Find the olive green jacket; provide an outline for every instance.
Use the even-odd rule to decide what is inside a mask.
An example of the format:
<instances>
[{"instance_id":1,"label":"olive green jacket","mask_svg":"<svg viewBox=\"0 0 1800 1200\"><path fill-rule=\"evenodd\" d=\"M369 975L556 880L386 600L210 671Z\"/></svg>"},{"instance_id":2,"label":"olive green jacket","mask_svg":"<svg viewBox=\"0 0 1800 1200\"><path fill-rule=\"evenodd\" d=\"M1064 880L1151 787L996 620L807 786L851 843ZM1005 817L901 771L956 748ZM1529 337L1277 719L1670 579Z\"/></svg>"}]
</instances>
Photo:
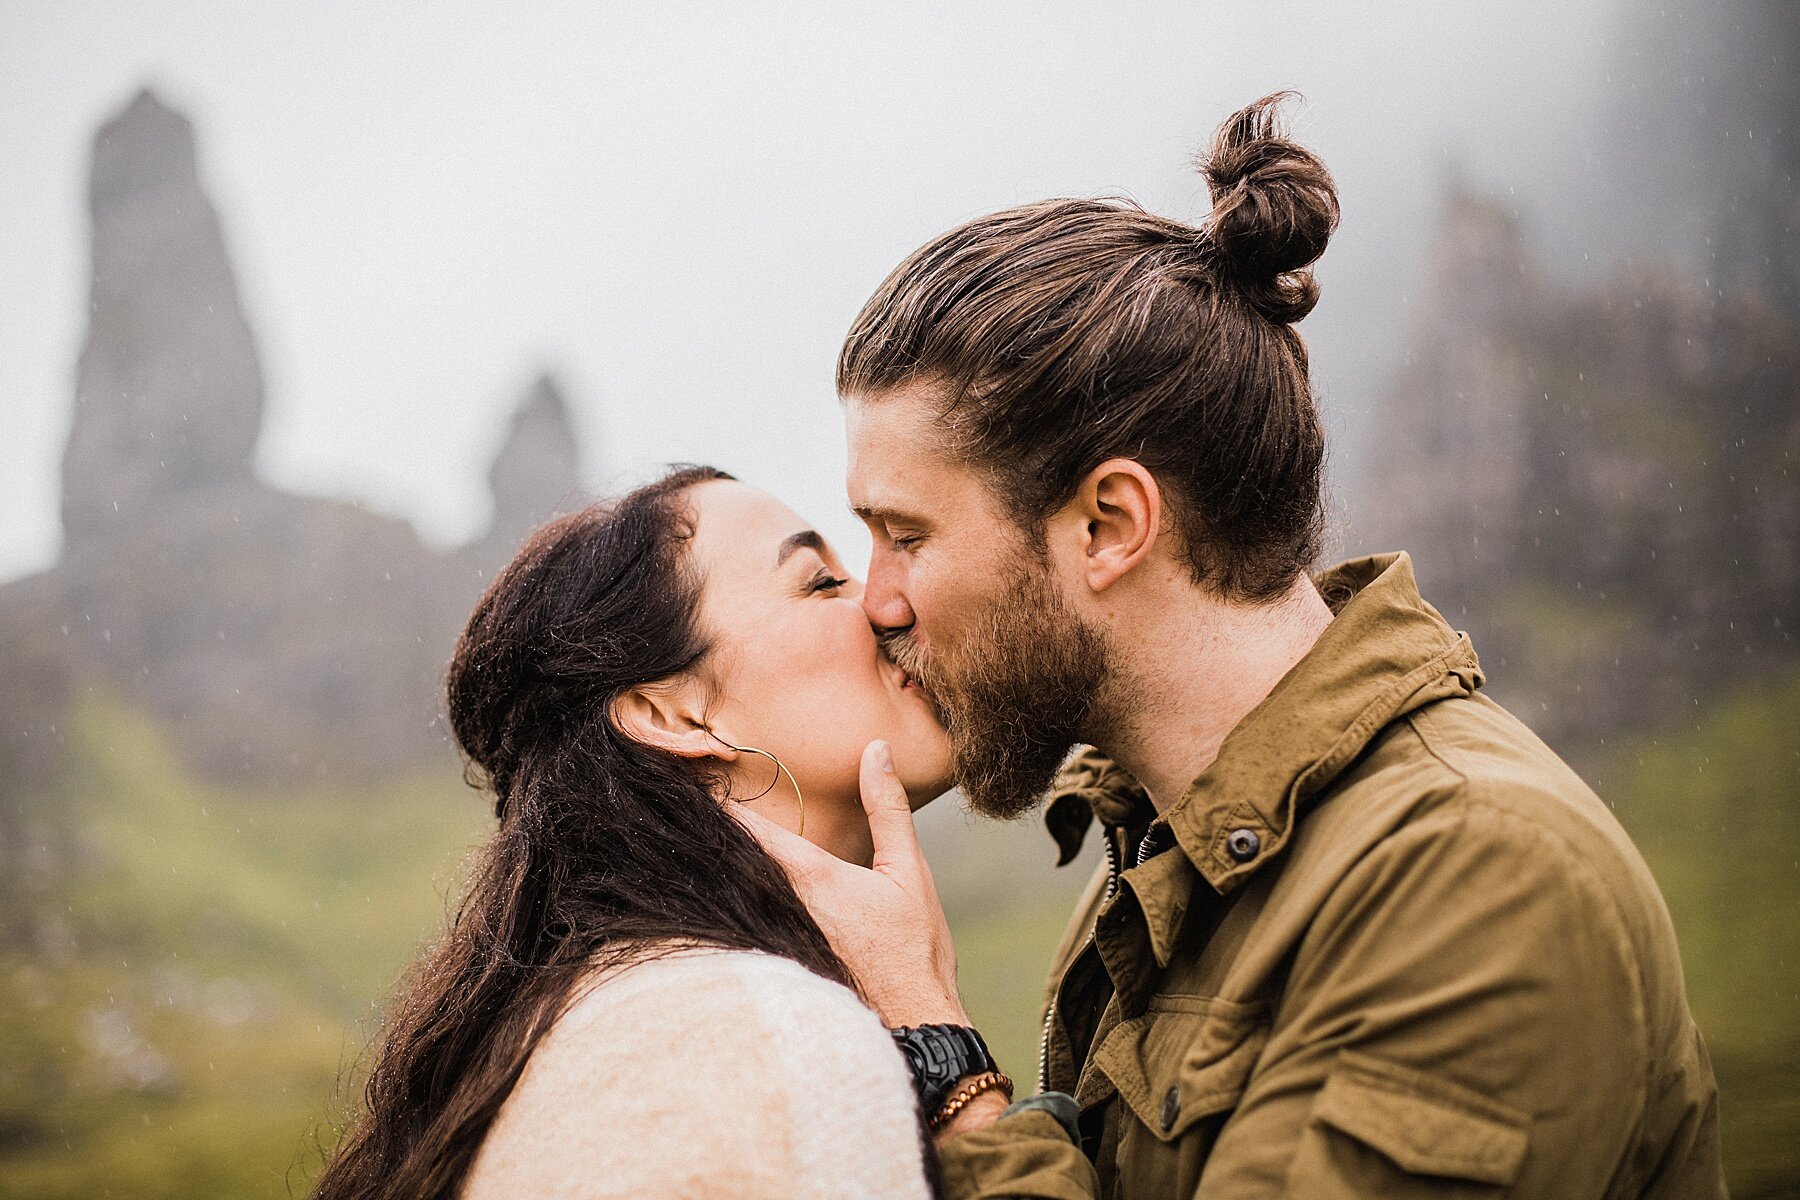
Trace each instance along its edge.
<instances>
[{"instance_id":1,"label":"olive green jacket","mask_svg":"<svg viewBox=\"0 0 1800 1200\"><path fill-rule=\"evenodd\" d=\"M1112 861L1090 887L1053 971L1042 1082L1077 1099L1084 1145L1077 1147L1050 1113L1027 1110L948 1141L941 1150L949 1196L1237 1200L1250 1197L1711 1197L1724 1195L1713 1071L1687 1006L1674 932L1654 880L1607 806L1527 728L1477 691L1483 676L1472 646L1420 597L1405 554L1351 561L1317 581L1338 615L1312 650L1226 739L1216 760L1160 819L1133 779L1092 751L1066 768L1047 818L1069 858L1097 813Z\"/></svg>"}]
</instances>

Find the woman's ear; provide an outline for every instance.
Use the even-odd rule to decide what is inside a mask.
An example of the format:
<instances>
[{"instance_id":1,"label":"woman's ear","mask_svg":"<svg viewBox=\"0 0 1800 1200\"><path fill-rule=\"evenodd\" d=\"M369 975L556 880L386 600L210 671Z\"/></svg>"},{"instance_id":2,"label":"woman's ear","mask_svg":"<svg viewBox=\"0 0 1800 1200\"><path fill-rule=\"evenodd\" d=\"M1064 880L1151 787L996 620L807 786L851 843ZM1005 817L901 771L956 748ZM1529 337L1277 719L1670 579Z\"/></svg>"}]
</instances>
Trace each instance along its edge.
<instances>
[{"instance_id":1,"label":"woman's ear","mask_svg":"<svg viewBox=\"0 0 1800 1200\"><path fill-rule=\"evenodd\" d=\"M621 731L637 742L683 757L692 758L715 757L725 761L736 759L736 753L708 728L697 687L685 682L660 681L631 688L615 699L612 716Z\"/></svg>"}]
</instances>

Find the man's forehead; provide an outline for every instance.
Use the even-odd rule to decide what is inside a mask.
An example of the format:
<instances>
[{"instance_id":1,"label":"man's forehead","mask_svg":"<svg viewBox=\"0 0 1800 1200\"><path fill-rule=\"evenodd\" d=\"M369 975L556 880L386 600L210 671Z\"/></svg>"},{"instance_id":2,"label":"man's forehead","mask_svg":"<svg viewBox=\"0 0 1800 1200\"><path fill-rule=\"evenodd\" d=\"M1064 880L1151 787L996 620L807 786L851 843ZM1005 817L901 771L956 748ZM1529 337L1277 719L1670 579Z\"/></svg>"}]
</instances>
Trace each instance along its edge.
<instances>
[{"instance_id":1,"label":"man's forehead","mask_svg":"<svg viewBox=\"0 0 1800 1200\"><path fill-rule=\"evenodd\" d=\"M915 476L920 466L921 449L914 404L897 395L874 401L852 398L844 403L848 458L847 488L852 507L862 516L866 510L895 508L904 504L907 480Z\"/></svg>"},{"instance_id":2,"label":"man's forehead","mask_svg":"<svg viewBox=\"0 0 1800 1200\"><path fill-rule=\"evenodd\" d=\"M924 519L931 511L941 508L946 500L961 494L966 485L959 470L920 448L902 444L885 453L881 448L868 448L869 452L851 454L846 485L847 498L853 511L862 519L912 522Z\"/></svg>"}]
</instances>

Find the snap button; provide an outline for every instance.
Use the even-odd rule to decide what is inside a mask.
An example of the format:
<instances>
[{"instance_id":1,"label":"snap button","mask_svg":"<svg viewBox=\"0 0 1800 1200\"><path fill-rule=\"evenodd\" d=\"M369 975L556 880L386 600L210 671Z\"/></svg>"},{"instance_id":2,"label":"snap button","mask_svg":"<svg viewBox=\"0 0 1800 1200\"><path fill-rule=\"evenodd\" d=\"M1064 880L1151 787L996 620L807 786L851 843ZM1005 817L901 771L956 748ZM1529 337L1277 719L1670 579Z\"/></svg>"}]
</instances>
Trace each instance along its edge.
<instances>
[{"instance_id":1,"label":"snap button","mask_svg":"<svg viewBox=\"0 0 1800 1200\"><path fill-rule=\"evenodd\" d=\"M1246 828L1231 830L1226 841L1226 847L1231 857L1239 863L1245 863L1255 858L1260 850L1260 838L1254 830Z\"/></svg>"},{"instance_id":2,"label":"snap button","mask_svg":"<svg viewBox=\"0 0 1800 1200\"><path fill-rule=\"evenodd\" d=\"M1162 1128L1165 1133L1171 1130L1179 1115L1180 1109L1180 1092L1178 1086L1171 1086L1165 1096L1161 1111L1161 1118Z\"/></svg>"}]
</instances>

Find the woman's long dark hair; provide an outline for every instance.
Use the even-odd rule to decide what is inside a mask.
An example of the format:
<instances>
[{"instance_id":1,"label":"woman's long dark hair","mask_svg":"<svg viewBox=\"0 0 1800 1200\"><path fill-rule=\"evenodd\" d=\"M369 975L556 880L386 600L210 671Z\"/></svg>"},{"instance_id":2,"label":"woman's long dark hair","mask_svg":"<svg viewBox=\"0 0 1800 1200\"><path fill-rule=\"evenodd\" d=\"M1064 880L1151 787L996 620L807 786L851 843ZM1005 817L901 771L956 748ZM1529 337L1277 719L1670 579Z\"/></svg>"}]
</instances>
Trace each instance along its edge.
<instances>
[{"instance_id":1,"label":"woman's long dark hair","mask_svg":"<svg viewBox=\"0 0 1800 1200\"><path fill-rule=\"evenodd\" d=\"M541 528L481 598L457 646L447 679L448 714L455 739L493 796L500 826L475 860L471 882L443 938L417 965L380 1041L359 1113L315 1186L315 1200L388 1197L428 1200L455 1196L482 1140L536 1045L565 1007L583 975L673 940L776 953L848 987L855 984L777 865L721 806L715 786L688 762L630 739L613 720L613 701L629 688L693 669L708 653L696 619L701 583L684 549L693 532L685 490L727 476L711 468L686 466L608 505L593 506Z\"/></svg>"}]
</instances>

